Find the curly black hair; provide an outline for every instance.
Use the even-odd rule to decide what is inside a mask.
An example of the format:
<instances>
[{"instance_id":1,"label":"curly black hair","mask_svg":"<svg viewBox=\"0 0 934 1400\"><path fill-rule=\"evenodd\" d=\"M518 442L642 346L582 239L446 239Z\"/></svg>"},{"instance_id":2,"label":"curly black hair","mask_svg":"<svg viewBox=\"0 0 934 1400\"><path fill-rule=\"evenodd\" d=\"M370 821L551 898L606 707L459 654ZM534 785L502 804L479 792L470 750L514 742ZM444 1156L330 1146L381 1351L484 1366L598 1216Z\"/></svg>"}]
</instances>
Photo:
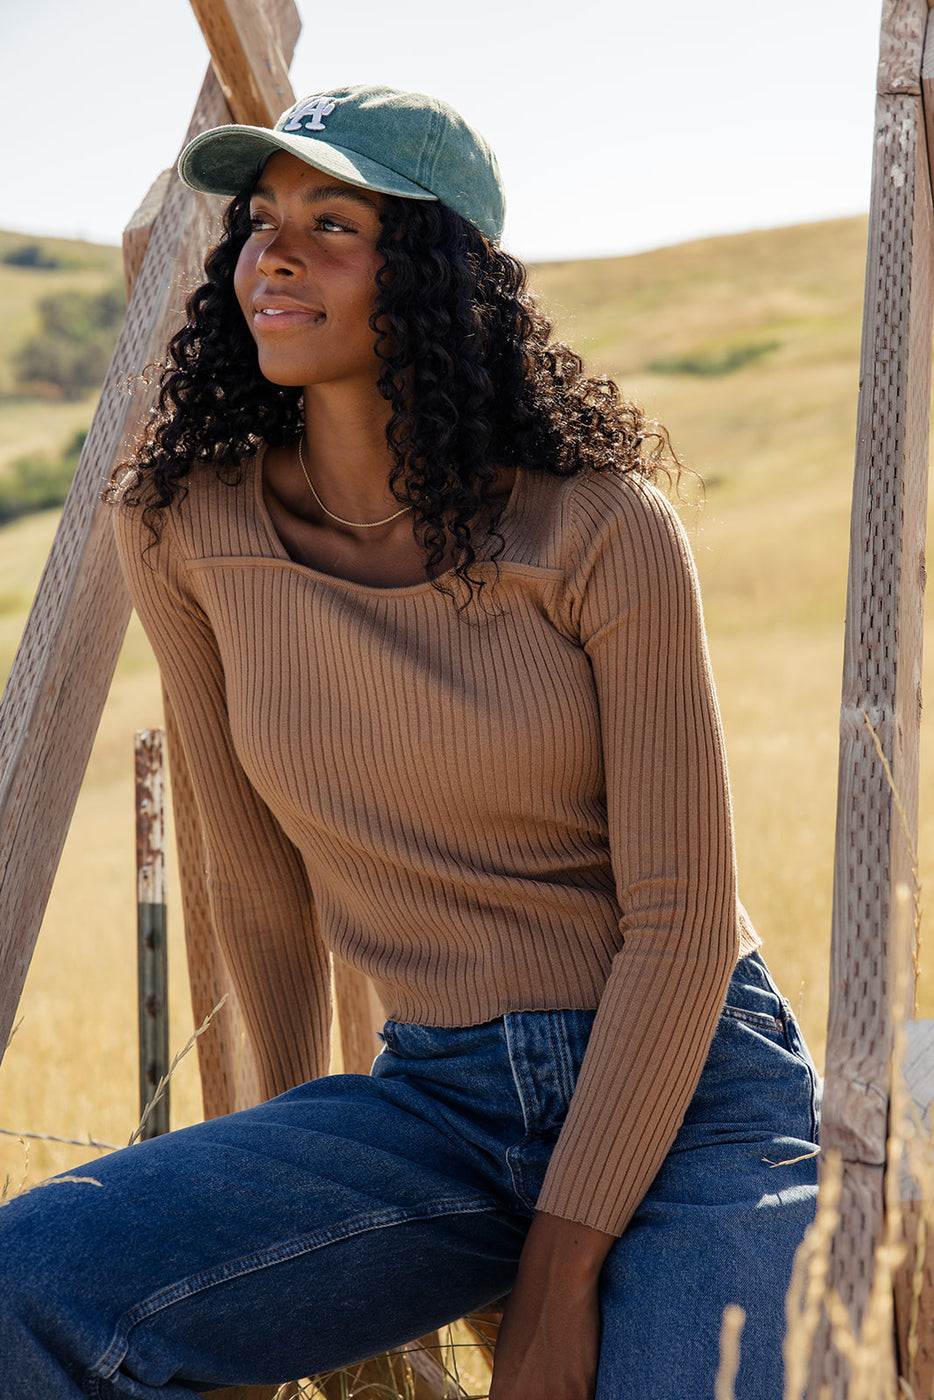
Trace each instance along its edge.
<instances>
[{"instance_id":1,"label":"curly black hair","mask_svg":"<svg viewBox=\"0 0 934 1400\"><path fill-rule=\"evenodd\" d=\"M525 266L490 243L473 225L441 203L386 197L377 249L382 258L371 325L381 366L378 389L391 408L386 434L393 462L389 482L399 503L410 506L428 577L452 553L456 571L472 593L478 519L498 552L496 482L503 467L571 476L585 468L632 470L653 478L673 456L665 429L646 420L637 406L622 399L613 380L584 376L581 358L568 346L552 339L552 325L529 294ZM193 471L209 467L230 483L239 480L240 465L264 442L273 447L297 440L303 429L302 389L271 384L259 371L256 347L233 291L234 268L250 231L250 191L244 191L227 206L223 236L205 260L206 281L188 299L186 324L170 341L155 410L130 462L136 473L123 499L143 506L143 517L157 539L161 512L186 490L184 479Z\"/></svg>"}]
</instances>

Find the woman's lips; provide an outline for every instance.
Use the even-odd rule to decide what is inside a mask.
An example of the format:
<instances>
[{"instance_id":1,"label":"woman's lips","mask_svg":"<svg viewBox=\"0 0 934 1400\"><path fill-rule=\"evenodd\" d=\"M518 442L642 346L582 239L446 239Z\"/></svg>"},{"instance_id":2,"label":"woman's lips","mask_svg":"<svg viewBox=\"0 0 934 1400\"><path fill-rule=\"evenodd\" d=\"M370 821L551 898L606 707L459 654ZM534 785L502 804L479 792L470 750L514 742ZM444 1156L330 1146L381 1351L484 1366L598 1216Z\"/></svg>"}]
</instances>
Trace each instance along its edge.
<instances>
[{"instance_id":1,"label":"woman's lips","mask_svg":"<svg viewBox=\"0 0 934 1400\"><path fill-rule=\"evenodd\" d=\"M325 320L325 314L319 310L305 307L292 303L270 303L255 303L253 318L254 327L258 330L267 331L276 331L319 324Z\"/></svg>"}]
</instances>

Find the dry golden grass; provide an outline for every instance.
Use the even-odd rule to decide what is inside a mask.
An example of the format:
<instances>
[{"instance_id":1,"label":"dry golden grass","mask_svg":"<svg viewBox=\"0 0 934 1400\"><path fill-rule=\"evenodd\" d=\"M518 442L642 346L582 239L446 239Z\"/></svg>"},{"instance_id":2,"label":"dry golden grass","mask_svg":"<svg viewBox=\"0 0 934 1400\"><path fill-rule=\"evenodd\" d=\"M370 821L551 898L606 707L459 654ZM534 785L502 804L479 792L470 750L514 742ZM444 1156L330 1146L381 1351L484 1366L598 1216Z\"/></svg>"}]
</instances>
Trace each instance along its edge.
<instances>
[{"instance_id":1,"label":"dry golden grass","mask_svg":"<svg viewBox=\"0 0 934 1400\"><path fill-rule=\"evenodd\" d=\"M96 394L77 401L63 401L38 404L35 399L21 399L0 403L0 475L9 463L19 457L39 453L55 456L77 431L87 428L93 415Z\"/></svg>"},{"instance_id":2,"label":"dry golden grass","mask_svg":"<svg viewBox=\"0 0 934 1400\"><path fill-rule=\"evenodd\" d=\"M839 703L865 233L864 220L849 220L693 244L633 258L536 268L534 282L572 340L671 427L676 447L707 480L707 507L689 526L700 572L730 760L742 895L764 940L766 956L797 1012L820 1064L826 1024ZM158 683L144 640L134 626L129 633L23 997L20 1028L0 1069L0 1127L125 1142L136 1122L132 733L159 721ZM35 517L0 531L0 675L8 661L54 527L52 517ZM766 343L777 346L730 374L708 377L653 372L652 363ZM814 1300L821 1293L820 1258L833 1209L831 1192L802 1264L804 1321L795 1321L794 1345L805 1350ZM173 889L170 916L173 1048L191 1034L177 897ZM922 743L920 854L921 888L932 888L934 757ZM30 1147L30 1179L74 1167L91 1153L40 1141ZM193 1120L200 1112L193 1056L173 1084L173 1125ZM23 1176L23 1145L0 1137L0 1175ZM919 1015L934 1015L930 978L921 977ZM914 1171L931 1175L930 1156L914 1141ZM838 1318L838 1342L852 1350L866 1341L848 1339ZM720 1389L729 1395L729 1344Z\"/></svg>"},{"instance_id":3,"label":"dry golden grass","mask_svg":"<svg viewBox=\"0 0 934 1400\"><path fill-rule=\"evenodd\" d=\"M105 711L26 984L17 1029L0 1071L0 1128L125 1144L138 1121L137 1082L135 828L132 757L134 730L162 722L158 678L140 630L134 620ZM177 892L173 885L170 967L171 1041L174 1048L183 1044L192 1029ZM172 1084L172 1116L175 1127L200 1118L200 1096L194 1057L188 1057ZM93 1155L85 1149L35 1141L30 1146L30 1179L69 1169ZM23 1147L15 1138L0 1137L0 1181L7 1173L17 1180L22 1176ZM38 526L35 518L8 529L7 538L21 530L31 536Z\"/></svg>"}]
</instances>

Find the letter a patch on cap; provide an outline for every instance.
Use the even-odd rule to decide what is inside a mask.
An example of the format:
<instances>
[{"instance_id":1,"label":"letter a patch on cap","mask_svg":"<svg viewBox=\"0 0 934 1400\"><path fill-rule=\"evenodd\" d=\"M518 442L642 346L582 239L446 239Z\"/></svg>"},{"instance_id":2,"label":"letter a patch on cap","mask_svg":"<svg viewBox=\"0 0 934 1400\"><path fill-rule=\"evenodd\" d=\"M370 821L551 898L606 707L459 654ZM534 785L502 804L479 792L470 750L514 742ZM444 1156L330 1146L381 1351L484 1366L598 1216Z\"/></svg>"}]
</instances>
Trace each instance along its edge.
<instances>
[{"instance_id":1,"label":"letter a patch on cap","mask_svg":"<svg viewBox=\"0 0 934 1400\"><path fill-rule=\"evenodd\" d=\"M303 101L290 113L288 122L280 128L283 132L295 133L326 130L322 118L333 112L336 103L325 97L313 97Z\"/></svg>"}]
</instances>

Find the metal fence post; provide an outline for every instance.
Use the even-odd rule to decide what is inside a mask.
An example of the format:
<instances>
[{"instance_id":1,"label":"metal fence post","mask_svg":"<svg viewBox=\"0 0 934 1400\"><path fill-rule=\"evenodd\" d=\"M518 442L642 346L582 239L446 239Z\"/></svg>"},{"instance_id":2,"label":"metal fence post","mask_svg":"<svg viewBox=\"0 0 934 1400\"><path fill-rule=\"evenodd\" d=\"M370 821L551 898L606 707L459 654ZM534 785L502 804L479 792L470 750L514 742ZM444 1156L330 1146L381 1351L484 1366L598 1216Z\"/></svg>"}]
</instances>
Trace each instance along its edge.
<instances>
[{"instance_id":1,"label":"metal fence post","mask_svg":"<svg viewBox=\"0 0 934 1400\"><path fill-rule=\"evenodd\" d=\"M164 735L161 729L137 731L135 743L138 968L139 1011L139 1067L140 1113L142 1118L163 1076L167 1073L169 1045L168 1008L165 828ZM167 1085L142 1127L141 1138L150 1138L169 1131L169 1090Z\"/></svg>"}]
</instances>

